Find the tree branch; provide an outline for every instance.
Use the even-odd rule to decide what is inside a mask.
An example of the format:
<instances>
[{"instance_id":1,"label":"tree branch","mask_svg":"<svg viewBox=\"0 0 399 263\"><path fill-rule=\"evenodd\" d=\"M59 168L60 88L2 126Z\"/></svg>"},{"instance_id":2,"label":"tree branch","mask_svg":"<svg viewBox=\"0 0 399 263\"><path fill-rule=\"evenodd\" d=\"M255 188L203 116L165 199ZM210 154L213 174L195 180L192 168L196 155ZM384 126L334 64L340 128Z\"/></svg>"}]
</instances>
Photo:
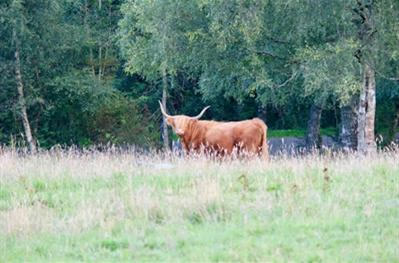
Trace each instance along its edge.
<instances>
[{"instance_id":1,"label":"tree branch","mask_svg":"<svg viewBox=\"0 0 399 263\"><path fill-rule=\"evenodd\" d=\"M392 77L388 77L373 67L374 70L378 75L387 80L394 81L399 81L399 78Z\"/></svg>"},{"instance_id":2,"label":"tree branch","mask_svg":"<svg viewBox=\"0 0 399 263\"><path fill-rule=\"evenodd\" d=\"M294 71L290 77L282 83L276 86L276 88L281 88L285 86L295 78L298 72L299 71Z\"/></svg>"},{"instance_id":3,"label":"tree branch","mask_svg":"<svg viewBox=\"0 0 399 263\"><path fill-rule=\"evenodd\" d=\"M279 56L269 51L263 50L251 50L251 51L256 53L257 54L271 57L280 59L285 60L286 60L286 58Z\"/></svg>"}]
</instances>

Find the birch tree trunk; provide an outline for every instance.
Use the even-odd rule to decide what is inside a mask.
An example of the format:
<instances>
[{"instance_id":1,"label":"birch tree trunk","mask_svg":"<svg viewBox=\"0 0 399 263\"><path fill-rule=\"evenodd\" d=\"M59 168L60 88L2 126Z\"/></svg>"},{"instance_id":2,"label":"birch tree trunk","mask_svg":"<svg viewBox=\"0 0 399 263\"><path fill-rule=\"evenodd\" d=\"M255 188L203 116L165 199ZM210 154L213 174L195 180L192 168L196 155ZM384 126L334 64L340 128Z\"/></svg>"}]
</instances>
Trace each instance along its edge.
<instances>
[{"instance_id":1,"label":"birch tree trunk","mask_svg":"<svg viewBox=\"0 0 399 263\"><path fill-rule=\"evenodd\" d=\"M322 110L322 107L315 104L313 104L310 109L309 112L309 119L307 124L306 141L306 147L310 150L317 149L315 148L320 149L321 147L321 141L322 143L320 132L320 122Z\"/></svg>"},{"instance_id":2,"label":"birch tree trunk","mask_svg":"<svg viewBox=\"0 0 399 263\"><path fill-rule=\"evenodd\" d=\"M364 63L363 86L360 95L359 107L358 112L358 138L357 136L358 144L357 149L361 152L367 154L376 152L376 147L374 130L375 120L375 108L376 104L375 89L376 91L375 72L368 63Z\"/></svg>"},{"instance_id":3,"label":"birch tree trunk","mask_svg":"<svg viewBox=\"0 0 399 263\"><path fill-rule=\"evenodd\" d=\"M162 137L163 138L164 148L165 150L169 150L169 143L168 130L166 117L163 115L162 114L163 118ZM167 91L167 79L166 70L164 69L162 73L163 92L162 93L162 104L164 109L166 109Z\"/></svg>"},{"instance_id":4,"label":"birch tree trunk","mask_svg":"<svg viewBox=\"0 0 399 263\"><path fill-rule=\"evenodd\" d=\"M375 122L376 90L375 71L373 67L372 59L373 55L374 35L377 32L375 28L373 6L374 8L374 0L366 1L357 0L357 7L352 10L359 16L353 21L357 21L358 29L358 37L362 45L360 49L355 53L355 57L357 58L363 69L363 81L362 88L360 92L358 114L357 150L362 153L368 154L376 152L376 147L374 129Z\"/></svg>"},{"instance_id":5,"label":"birch tree trunk","mask_svg":"<svg viewBox=\"0 0 399 263\"><path fill-rule=\"evenodd\" d=\"M100 42L99 46L100 44L99 49L98 64L98 81L100 86L101 84L101 79L102 71L101 73L102 67L101 68L102 58L102 47Z\"/></svg>"},{"instance_id":6,"label":"birch tree trunk","mask_svg":"<svg viewBox=\"0 0 399 263\"><path fill-rule=\"evenodd\" d=\"M18 95L18 101L23 124L25 133L25 135L29 148L32 153L35 153L37 149L36 148L36 144L34 139L32 135L30 123L28 117L25 98L24 95L24 87L22 79L21 69L20 58L19 49L18 45L16 45L15 54L15 67L16 79Z\"/></svg>"},{"instance_id":7,"label":"birch tree trunk","mask_svg":"<svg viewBox=\"0 0 399 263\"><path fill-rule=\"evenodd\" d=\"M346 105L341 107L340 111L341 121L340 126L339 141L341 145L345 151L354 150L356 149L357 143L357 98L353 97L350 102Z\"/></svg>"}]
</instances>

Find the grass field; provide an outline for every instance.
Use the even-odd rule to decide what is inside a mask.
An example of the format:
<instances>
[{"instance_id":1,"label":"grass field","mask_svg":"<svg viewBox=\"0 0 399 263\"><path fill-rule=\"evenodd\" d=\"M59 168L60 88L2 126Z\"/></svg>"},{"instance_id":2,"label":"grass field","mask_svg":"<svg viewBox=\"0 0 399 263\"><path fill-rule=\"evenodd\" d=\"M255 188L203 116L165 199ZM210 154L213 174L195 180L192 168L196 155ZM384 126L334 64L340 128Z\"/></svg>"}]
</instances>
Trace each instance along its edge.
<instances>
[{"instance_id":1,"label":"grass field","mask_svg":"<svg viewBox=\"0 0 399 263\"><path fill-rule=\"evenodd\" d=\"M259 160L243 161L216 162L204 159L163 158L160 154L143 156L125 153L107 152L78 153L74 151L64 151L45 152L35 156L18 156L14 151L4 150L0 155L0 262L25 261L164 261L186 261L339 262L399 262L399 152L382 153L374 157L341 156L329 157L313 156L293 158L278 157L266 163Z\"/></svg>"}]
</instances>

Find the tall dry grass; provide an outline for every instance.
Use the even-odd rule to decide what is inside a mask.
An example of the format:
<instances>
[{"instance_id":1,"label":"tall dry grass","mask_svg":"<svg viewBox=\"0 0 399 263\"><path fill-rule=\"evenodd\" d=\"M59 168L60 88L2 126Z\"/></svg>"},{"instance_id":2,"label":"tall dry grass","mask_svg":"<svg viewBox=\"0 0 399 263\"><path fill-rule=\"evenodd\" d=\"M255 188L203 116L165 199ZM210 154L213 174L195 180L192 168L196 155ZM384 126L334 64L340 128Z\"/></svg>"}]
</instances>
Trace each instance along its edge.
<instances>
[{"instance_id":1,"label":"tall dry grass","mask_svg":"<svg viewBox=\"0 0 399 263\"><path fill-rule=\"evenodd\" d=\"M2 149L0 156L0 239L4 241L12 237L27 240L45 235L78 235L90 231L112 233L119 228L139 238L145 238L149 226L164 228L168 226L183 226L177 230L177 236L187 234L188 225L215 224L234 224L238 227L256 222L311 222L319 220L321 224L335 219L360 217L377 219L388 210L397 208L399 188L399 151L391 150L368 156L341 153L313 154L298 156L275 156L268 162L257 158L221 160L202 156L181 157L177 155L151 152L143 153L133 150L110 148L102 151L93 150L81 151L76 149L43 151L35 155L31 155L10 149ZM176 249L174 237L166 237L172 245L167 249ZM384 231L383 225L376 228Z\"/></svg>"}]
</instances>

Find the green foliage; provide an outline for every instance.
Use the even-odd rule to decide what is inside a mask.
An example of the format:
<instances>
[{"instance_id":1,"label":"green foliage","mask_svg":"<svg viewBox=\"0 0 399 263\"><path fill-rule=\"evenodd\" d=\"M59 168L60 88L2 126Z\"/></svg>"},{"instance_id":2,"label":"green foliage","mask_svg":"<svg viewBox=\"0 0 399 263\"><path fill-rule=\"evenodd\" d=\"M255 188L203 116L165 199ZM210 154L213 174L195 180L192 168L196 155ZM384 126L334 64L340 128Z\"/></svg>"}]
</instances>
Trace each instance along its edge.
<instances>
[{"instance_id":1,"label":"green foliage","mask_svg":"<svg viewBox=\"0 0 399 263\"><path fill-rule=\"evenodd\" d=\"M108 96L103 104L99 105L95 111L91 120L88 128L93 140L97 143L105 144L109 143L116 144L132 144L140 146L152 146L156 145L157 138L159 138L159 132L155 125L148 120L148 116L145 116L142 111L139 110L136 102L121 95L116 94L111 97Z\"/></svg>"},{"instance_id":2,"label":"green foliage","mask_svg":"<svg viewBox=\"0 0 399 263\"><path fill-rule=\"evenodd\" d=\"M188 9L183 9L192 6L192 1L183 3L173 0L152 1L142 0L137 1L129 0L122 5L121 11L124 16L119 23L120 30L119 35L119 41L123 55L126 60L125 68L130 74L138 73L150 80L156 80L161 76L163 69L172 74L176 74L177 69L181 65L184 54L184 50L187 45L187 38L181 30L180 26L190 26L190 24L183 24L179 18L189 15ZM194 13L189 16L196 17Z\"/></svg>"},{"instance_id":3,"label":"green foliage","mask_svg":"<svg viewBox=\"0 0 399 263\"><path fill-rule=\"evenodd\" d=\"M76 144L82 146L100 143L134 143L140 145L155 145L158 132L154 127L154 123L147 118L142 110L137 110L135 98L128 98L120 91L114 89L118 82L114 81L116 72L122 63L117 53L118 49L115 43L115 32L119 18L119 1L68 1L64 0L50 1L45 0L35 1L23 1L12 0L0 4L1 22L1 30L0 67L1 75L0 84L4 87L0 94L2 109L0 116L1 126L0 141L6 143L17 134L16 141L24 141L19 135L22 131L16 100L16 86L14 72L14 44L17 39L20 43L22 72L28 111L34 135L41 147L50 147L56 144ZM92 126L101 122L100 114L106 112L110 127L104 125L99 128ZM134 94L138 99L142 94ZM138 126L142 133L138 136ZM135 83L143 83L138 79ZM134 117L127 117L131 113ZM129 136L128 129L132 129ZM123 85L132 85L130 82Z\"/></svg>"},{"instance_id":4,"label":"green foliage","mask_svg":"<svg viewBox=\"0 0 399 263\"><path fill-rule=\"evenodd\" d=\"M315 103L322 104L328 100L332 96L343 105L347 104L353 96L359 92L361 87L361 79L358 73L360 71L359 64L353 55L358 47L357 43L352 40L349 40L333 44L328 43L316 48L306 47L298 51L298 58L303 62L302 67L304 82L304 92L302 95L306 97L314 97Z\"/></svg>"},{"instance_id":5,"label":"green foliage","mask_svg":"<svg viewBox=\"0 0 399 263\"><path fill-rule=\"evenodd\" d=\"M21 71L28 114L34 136L43 148L58 144L76 144L82 146L99 143L133 143L143 145L157 145L160 116L157 102L161 96L161 76L165 72L169 89L168 108L173 113L195 115L206 105L212 106L205 118L219 120L240 120L258 116L264 119L271 129L303 129L306 124L307 108L315 102L324 108L323 126L337 125L337 108L357 96L362 83L362 65L356 55L359 51L376 71L377 89L377 130L386 130L395 114L394 106L399 97L399 51L398 2L394 0L373 2L373 21L375 29L369 41L358 36L360 21L355 8L368 1L323 0L314 2L294 1L249 1L239 0L225 1L203 0L184 1L172 0L53 0L4 0L0 4L0 143L24 145L23 129L16 87L14 51L20 47Z\"/></svg>"}]
</instances>

